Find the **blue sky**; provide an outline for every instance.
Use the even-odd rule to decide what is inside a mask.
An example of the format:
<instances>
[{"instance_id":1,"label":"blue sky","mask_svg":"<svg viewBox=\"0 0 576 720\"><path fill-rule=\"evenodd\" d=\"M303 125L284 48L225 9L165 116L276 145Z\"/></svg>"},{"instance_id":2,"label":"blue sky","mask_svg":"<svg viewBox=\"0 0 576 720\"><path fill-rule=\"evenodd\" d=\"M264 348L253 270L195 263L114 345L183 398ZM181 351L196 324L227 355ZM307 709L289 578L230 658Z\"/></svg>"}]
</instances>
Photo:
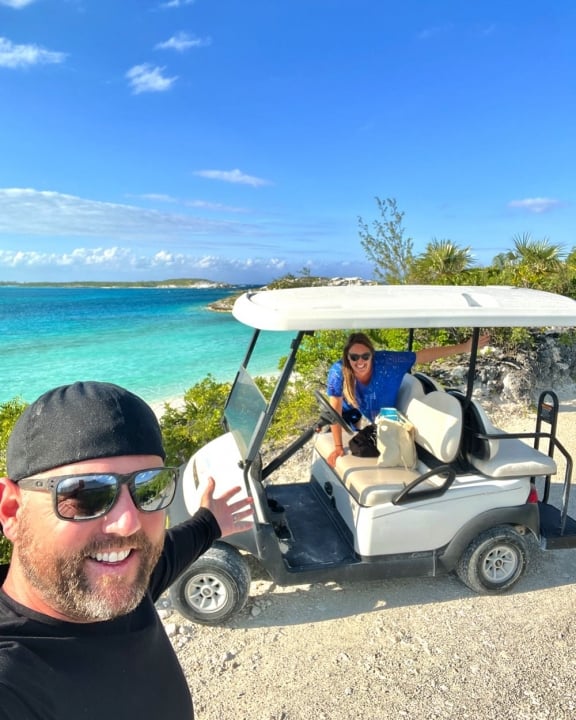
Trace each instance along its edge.
<instances>
[{"instance_id":1,"label":"blue sky","mask_svg":"<svg viewBox=\"0 0 576 720\"><path fill-rule=\"evenodd\" d=\"M514 235L528 233L572 249L576 243L576 4L571 0L487 0L480 2L433 0L79 0L0 0L0 281L122 280L197 277L236 283L262 283L307 266L312 274L372 277L358 234L358 216L370 223L379 216L374 197L394 197L405 214L405 230L420 253L433 238L448 239L470 250L480 265L512 247Z\"/></svg>"}]
</instances>

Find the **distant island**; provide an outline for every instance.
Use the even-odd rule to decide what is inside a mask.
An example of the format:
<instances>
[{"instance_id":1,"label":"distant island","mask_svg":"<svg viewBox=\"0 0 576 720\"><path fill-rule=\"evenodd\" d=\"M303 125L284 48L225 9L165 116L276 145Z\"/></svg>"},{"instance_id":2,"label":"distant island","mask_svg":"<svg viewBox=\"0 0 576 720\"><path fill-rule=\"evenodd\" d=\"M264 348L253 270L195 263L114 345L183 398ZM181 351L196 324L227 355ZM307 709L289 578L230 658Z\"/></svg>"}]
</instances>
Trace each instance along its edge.
<instances>
[{"instance_id":1,"label":"distant island","mask_svg":"<svg viewBox=\"0 0 576 720\"><path fill-rule=\"evenodd\" d=\"M213 281L201 278L179 278L160 280L138 281L106 281L30 282L0 281L0 287L61 288L99 288L104 289L119 288L182 289L218 289L236 291L207 305L208 309L215 312L230 313L238 295L248 291L317 286L343 286L373 284L375 282L357 277L332 277L314 276L306 274L299 277L289 274L264 285L254 285L236 284Z\"/></svg>"},{"instance_id":2,"label":"distant island","mask_svg":"<svg viewBox=\"0 0 576 720\"><path fill-rule=\"evenodd\" d=\"M64 287L79 288L83 287L98 288L192 288L200 289L203 288L233 288L239 286L228 283L218 282L202 279L177 278L175 279L140 281L136 280L132 281L81 281L59 282L44 282L40 281L32 282L16 282L0 281L0 286L35 287Z\"/></svg>"}]
</instances>

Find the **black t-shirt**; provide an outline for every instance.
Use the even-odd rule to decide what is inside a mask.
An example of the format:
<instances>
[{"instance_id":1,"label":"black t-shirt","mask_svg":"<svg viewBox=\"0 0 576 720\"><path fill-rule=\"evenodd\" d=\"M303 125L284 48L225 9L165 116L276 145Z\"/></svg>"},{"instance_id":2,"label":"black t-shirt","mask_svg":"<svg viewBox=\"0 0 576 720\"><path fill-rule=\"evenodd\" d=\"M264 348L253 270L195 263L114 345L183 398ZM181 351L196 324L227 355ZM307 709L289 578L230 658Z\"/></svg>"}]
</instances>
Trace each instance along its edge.
<instances>
[{"instance_id":1,"label":"black t-shirt","mask_svg":"<svg viewBox=\"0 0 576 720\"><path fill-rule=\"evenodd\" d=\"M33 612L13 601L0 590L0 720L114 720L118 718L136 718L140 720L191 720L193 713L192 701L185 677L153 604L186 567L205 551L221 535L217 522L208 510L200 510L191 520L167 531L163 552L151 578L148 592L138 607L129 614L110 621L91 623L67 623ZM0 587L3 582L8 568L3 565L0 569Z\"/></svg>"}]
</instances>

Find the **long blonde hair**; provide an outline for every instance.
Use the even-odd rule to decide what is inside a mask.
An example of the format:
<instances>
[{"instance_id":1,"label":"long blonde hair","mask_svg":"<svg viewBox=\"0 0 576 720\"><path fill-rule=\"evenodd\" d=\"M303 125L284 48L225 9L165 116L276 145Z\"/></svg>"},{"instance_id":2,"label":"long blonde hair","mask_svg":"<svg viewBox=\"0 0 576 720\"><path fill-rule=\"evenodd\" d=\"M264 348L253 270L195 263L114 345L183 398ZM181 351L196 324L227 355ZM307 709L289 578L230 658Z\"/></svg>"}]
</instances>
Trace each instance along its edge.
<instances>
[{"instance_id":1,"label":"long blonde hair","mask_svg":"<svg viewBox=\"0 0 576 720\"><path fill-rule=\"evenodd\" d=\"M348 338L343 351L342 363L343 373L343 396L347 403L357 408L358 404L356 397L356 379L348 356L351 347L356 344L361 344L368 348L373 355L375 351L374 345L368 336L363 333L353 333Z\"/></svg>"}]
</instances>

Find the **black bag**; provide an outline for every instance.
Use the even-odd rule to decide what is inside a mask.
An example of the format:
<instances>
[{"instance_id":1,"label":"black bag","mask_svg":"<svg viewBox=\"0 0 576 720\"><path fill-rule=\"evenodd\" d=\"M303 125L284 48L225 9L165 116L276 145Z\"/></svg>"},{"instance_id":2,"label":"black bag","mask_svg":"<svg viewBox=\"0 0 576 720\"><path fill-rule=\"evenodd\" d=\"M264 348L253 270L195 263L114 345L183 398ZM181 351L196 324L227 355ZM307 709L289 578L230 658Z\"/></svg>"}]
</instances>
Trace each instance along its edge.
<instances>
[{"instance_id":1,"label":"black bag","mask_svg":"<svg viewBox=\"0 0 576 720\"><path fill-rule=\"evenodd\" d=\"M376 424L371 424L366 426L356 433L349 441L349 447L352 455L360 457L379 457L380 453L377 446Z\"/></svg>"}]
</instances>

